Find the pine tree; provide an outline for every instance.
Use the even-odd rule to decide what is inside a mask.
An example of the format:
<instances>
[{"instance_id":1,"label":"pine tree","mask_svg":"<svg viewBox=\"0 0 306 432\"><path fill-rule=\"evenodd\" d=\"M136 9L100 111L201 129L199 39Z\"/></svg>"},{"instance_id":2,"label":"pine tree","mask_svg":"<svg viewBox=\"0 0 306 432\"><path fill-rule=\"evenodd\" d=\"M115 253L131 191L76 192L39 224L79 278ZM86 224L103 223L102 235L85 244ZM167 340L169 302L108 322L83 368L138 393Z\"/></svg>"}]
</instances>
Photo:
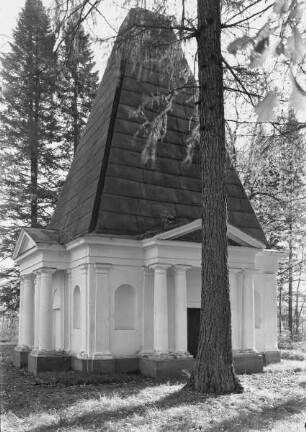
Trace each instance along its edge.
<instances>
[{"instance_id":1,"label":"pine tree","mask_svg":"<svg viewBox=\"0 0 306 432\"><path fill-rule=\"evenodd\" d=\"M55 115L56 106L54 97L56 70L55 56L53 50L55 39L51 30L49 18L40 0L27 0L20 14L16 28L13 33L13 40L10 51L1 58L1 72L2 84L0 122L0 152L2 162L1 179L2 186L1 191L0 217L5 222L2 228L1 259L10 257L19 232L19 226L41 227L45 225L50 215L50 209L55 201L58 189L58 182L55 175L57 164L55 153L57 137L57 130ZM5 296L7 290L12 290L12 297L19 290L16 281L16 269L4 270L5 286L1 288L1 296ZM13 307L9 302L4 299L8 307Z\"/></svg>"},{"instance_id":2,"label":"pine tree","mask_svg":"<svg viewBox=\"0 0 306 432\"><path fill-rule=\"evenodd\" d=\"M74 22L70 21L67 26L64 32L63 46L60 48L59 63L60 78L58 88L58 96L60 104L61 114L61 138L63 143L62 150L67 154L75 153L93 101L98 87L98 72L94 72L95 63L93 60L93 53L90 47L90 39L81 26L75 28Z\"/></svg>"}]
</instances>

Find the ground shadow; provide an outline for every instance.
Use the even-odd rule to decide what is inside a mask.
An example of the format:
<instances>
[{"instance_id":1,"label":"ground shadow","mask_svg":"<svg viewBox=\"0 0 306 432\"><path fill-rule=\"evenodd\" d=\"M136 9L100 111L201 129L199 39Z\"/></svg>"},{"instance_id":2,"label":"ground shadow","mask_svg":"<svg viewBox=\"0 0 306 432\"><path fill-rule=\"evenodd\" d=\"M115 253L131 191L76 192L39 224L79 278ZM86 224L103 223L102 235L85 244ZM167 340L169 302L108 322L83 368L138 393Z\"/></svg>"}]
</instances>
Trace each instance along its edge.
<instances>
[{"instance_id":1,"label":"ground shadow","mask_svg":"<svg viewBox=\"0 0 306 432\"><path fill-rule=\"evenodd\" d=\"M70 420L64 419L59 419L59 422L43 427L32 428L30 432L45 432L55 430L60 427L66 427L71 428L78 426L94 425L103 431L108 422L119 422L137 414L144 417L149 409L159 409L163 410L184 405L192 406L206 401L214 396L207 396L194 392L192 397L190 390L184 388L158 401L141 404L136 406L107 411L103 413L87 413ZM218 432L222 430L237 432L245 430L246 425L250 425L256 426L256 430L261 431L267 430L271 423L280 420L285 419L296 414L304 411L306 406L306 395L299 400L289 399L272 407L263 407L260 412L239 413L232 419L224 421L216 421L210 426L205 425L205 429L200 425L196 426L192 418L188 418L180 419L183 429L179 430L205 430L205 432Z\"/></svg>"}]
</instances>

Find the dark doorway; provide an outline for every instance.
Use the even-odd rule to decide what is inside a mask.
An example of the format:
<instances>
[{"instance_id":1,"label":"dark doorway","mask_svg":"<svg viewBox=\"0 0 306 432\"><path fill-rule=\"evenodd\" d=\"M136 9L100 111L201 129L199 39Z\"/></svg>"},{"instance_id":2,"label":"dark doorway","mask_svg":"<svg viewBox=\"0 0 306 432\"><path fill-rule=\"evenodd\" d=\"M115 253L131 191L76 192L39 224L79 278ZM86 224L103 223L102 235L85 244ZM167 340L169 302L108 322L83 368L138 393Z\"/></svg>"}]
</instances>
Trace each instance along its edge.
<instances>
[{"instance_id":1,"label":"dark doorway","mask_svg":"<svg viewBox=\"0 0 306 432\"><path fill-rule=\"evenodd\" d=\"M188 343L187 341L188 349L189 353L195 357L197 353L198 342L200 323L200 308L188 308L187 311L187 331Z\"/></svg>"}]
</instances>

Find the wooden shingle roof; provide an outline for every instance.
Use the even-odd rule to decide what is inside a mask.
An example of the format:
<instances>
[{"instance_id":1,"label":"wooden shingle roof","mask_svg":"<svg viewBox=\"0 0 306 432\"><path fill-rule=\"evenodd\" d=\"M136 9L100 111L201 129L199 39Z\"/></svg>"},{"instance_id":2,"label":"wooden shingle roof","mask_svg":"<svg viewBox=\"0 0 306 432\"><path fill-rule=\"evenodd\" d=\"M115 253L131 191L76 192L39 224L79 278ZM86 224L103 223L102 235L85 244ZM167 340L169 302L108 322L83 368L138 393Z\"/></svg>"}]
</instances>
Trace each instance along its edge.
<instances>
[{"instance_id":1,"label":"wooden shingle roof","mask_svg":"<svg viewBox=\"0 0 306 432\"><path fill-rule=\"evenodd\" d=\"M143 163L141 156L147 141L145 133L139 133L143 119L131 114L143 103L144 98L169 91L168 75L164 73L164 68L158 64L140 65L131 60L127 50L114 48L95 99L89 119L64 186L49 228L60 232L61 240L66 242L89 233L136 238L143 238L192 221L201 217L201 196L200 167L196 150L191 164L182 163L186 156L186 141L190 134L190 120L194 114L193 88L184 89L179 92L167 117L167 131L162 142L157 143L155 165ZM266 239L236 172L229 164L226 183L229 223L267 245ZM129 15L137 18L138 11L132 10Z\"/></svg>"}]
</instances>

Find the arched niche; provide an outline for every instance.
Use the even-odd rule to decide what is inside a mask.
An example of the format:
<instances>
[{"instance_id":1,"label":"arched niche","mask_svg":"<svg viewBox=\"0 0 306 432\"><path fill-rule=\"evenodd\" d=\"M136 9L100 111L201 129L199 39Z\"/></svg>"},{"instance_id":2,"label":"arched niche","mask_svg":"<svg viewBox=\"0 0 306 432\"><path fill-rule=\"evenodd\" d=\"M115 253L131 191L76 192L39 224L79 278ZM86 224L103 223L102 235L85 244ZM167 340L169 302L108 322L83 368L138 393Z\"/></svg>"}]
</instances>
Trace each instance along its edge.
<instances>
[{"instance_id":1,"label":"arched niche","mask_svg":"<svg viewBox=\"0 0 306 432\"><path fill-rule=\"evenodd\" d=\"M114 307L115 311L114 316L114 326L115 330L134 330L136 326L136 296L134 287L127 284L125 284L118 287L115 292Z\"/></svg>"},{"instance_id":2,"label":"arched niche","mask_svg":"<svg viewBox=\"0 0 306 432\"><path fill-rule=\"evenodd\" d=\"M81 327L81 294L80 289L78 285L76 285L73 292L73 329L80 329Z\"/></svg>"},{"instance_id":3,"label":"arched niche","mask_svg":"<svg viewBox=\"0 0 306 432\"><path fill-rule=\"evenodd\" d=\"M54 291L53 295L52 308L55 309L60 309L61 307L61 303L60 292L58 288Z\"/></svg>"}]
</instances>

